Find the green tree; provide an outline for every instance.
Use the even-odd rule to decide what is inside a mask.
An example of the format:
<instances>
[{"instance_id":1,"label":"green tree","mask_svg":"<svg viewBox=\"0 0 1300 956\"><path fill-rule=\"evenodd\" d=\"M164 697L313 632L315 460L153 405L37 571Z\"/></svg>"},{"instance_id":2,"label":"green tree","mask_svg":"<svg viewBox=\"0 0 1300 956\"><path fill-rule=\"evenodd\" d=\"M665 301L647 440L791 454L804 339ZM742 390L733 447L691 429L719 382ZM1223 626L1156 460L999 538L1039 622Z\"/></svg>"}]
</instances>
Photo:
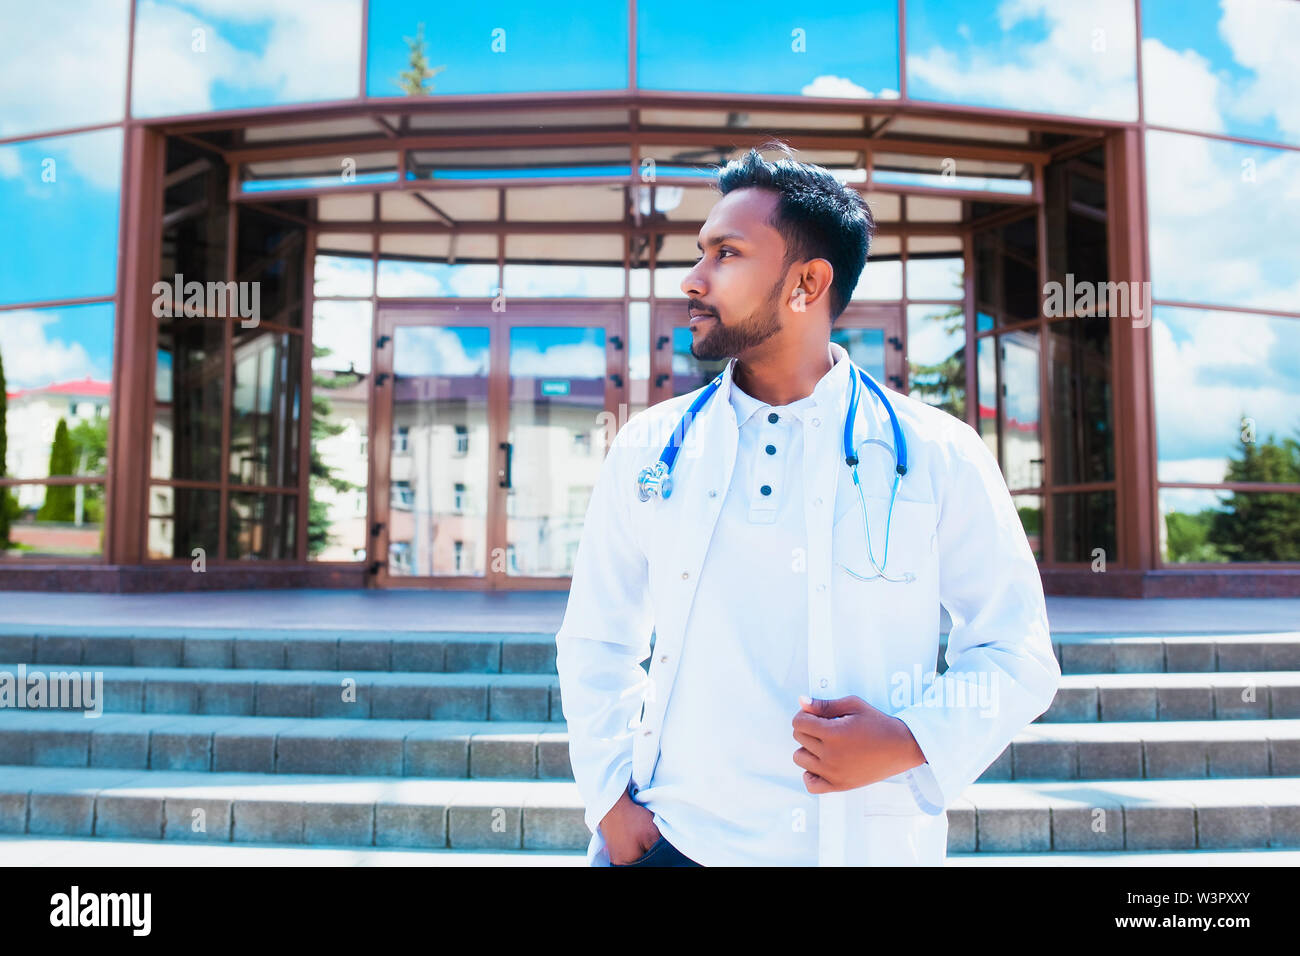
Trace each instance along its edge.
<instances>
[{"instance_id":1,"label":"green tree","mask_svg":"<svg viewBox=\"0 0 1300 956\"><path fill-rule=\"evenodd\" d=\"M80 475L98 475L104 473L107 451L108 417L104 416L81 420L69 433L73 451L73 460L76 464L76 473ZM87 485L83 487L83 519L93 524L101 524L103 519L103 485Z\"/></svg>"},{"instance_id":2,"label":"green tree","mask_svg":"<svg viewBox=\"0 0 1300 956\"><path fill-rule=\"evenodd\" d=\"M433 93L432 78L447 68L445 65L430 67L425 53L424 24L419 23L416 37L403 37L409 48L409 58L408 69L400 73L396 83L405 95L422 96Z\"/></svg>"},{"instance_id":3,"label":"green tree","mask_svg":"<svg viewBox=\"0 0 1300 956\"><path fill-rule=\"evenodd\" d=\"M37 515L37 521L49 521L70 522L74 520L75 502L75 488L70 485L50 485L46 488L44 501ZM58 421L49 459L49 476L70 476L74 474L75 459L66 421L62 416Z\"/></svg>"},{"instance_id":4,"label":"green tree","mask_svg":"<svg viewBox=\"0 0 1300 956\"><path fill-rule=\"evenodd\" d=\"M952 352L937 364L923 364L909 360L910 395L942 409L957 418L964 420L966 412L965 347L954 347ZM953 306L942 312L928 316L927 320L943 323L944 333L950 337L964 336L965 323L963 309L959 306Z\"/></svg>"},{"instance_id":5,"label":"green tree","mask_svg":"<svg viewBox=\"0 0 1300 956\"><path fill-rule=\"evenodd\" d=\"M1300 561L1300 494L1284 492L1233 492L1224 502L1226 510L1212 514L1206 540L1229 560L1251 562ZM1239 458L1230 459L1224 481L1232 482L1300 483L1300 441L1290 437L1278 442L1271 433L1266 441L1247 441L1244 434L1239 440Z\"/></svg>"},{"instance_id":6,"label":"green tree","mask_svg":"<svg viewBox=\"0 0 1300 956\"><path fill-rule=\"evenodd\" d=\"M318 450L318 442L342 433L346 427L344 423L332 420L333 408L326 393L330 390L350 387L360 381L361 376L353 372L323 374L313 373L313 385L309 481L308 556L316 556L335 540L330 533L329 503L318 496L318 491L327 487L340 494L362 490L363 486L335 476L334 470L325 463ZM333 350L313 344L313 358L319 358L331 355Z\"/></svg>"},{"instance_id":7,"label":"green tree","mask_svg":"<svg viewBox=\"0 0 1300 956\"><path fill-rule=\"evenodd\" d=\"M1204 563L1223 562L1227 560L1208 540L1211 525L1215 515L1219 513L1214 508L1206 508L1195 514L1173 511L1167 514L1165 519L1167 534L1166 542L1167 560L1172 563Z\"/></svg>"}]
</instances>

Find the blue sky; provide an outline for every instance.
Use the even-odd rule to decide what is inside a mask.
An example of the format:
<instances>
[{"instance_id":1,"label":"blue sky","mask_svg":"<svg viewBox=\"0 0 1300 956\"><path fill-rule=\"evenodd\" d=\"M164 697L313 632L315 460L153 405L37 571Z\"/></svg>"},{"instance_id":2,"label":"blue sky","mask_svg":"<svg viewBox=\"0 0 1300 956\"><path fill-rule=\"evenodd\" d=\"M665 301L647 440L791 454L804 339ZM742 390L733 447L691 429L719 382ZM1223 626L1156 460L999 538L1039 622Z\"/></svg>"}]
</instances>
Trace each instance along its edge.
<instances>
[{"instance_id":1,"label":"blue sky","mask_svg":"<svg viewBox=\"0 0 1300 956\"><path fill-rule=\"evenodd\" d=\"M4 359L7 391L40 387L58 382L89 378L106 383L111 377L114 312L112 304L105 303L64 307L0 312L0 352Z\"/></svg>"},{"instance_id":2,"label":"blue sky","mask_svg":"<svg viewBox=\"0 0 1300 956\"><path fill-rule=\"evenodd\" d=\"M0 231L0 304L110 295L115 291L119 199L123 134L119 127L93 132L0 146L0 221L8 226ZM46 182L45 170L52 170L53 182Z\"/></svg>"},{"instance_id":3,"label":"blue sky","mask_svg":"<svg viewBox=\"0 0 1300 956\"><path fill-rule=\"evenodd\" d=\"M423 22L426 56L431 67L446 66L431 81L435 94L493 93L530 90L626 89L628 72L626 4L604 0L569 0L560 7L521 0L455 7L455 16L424 0L370 0L367 95L377 97L405 95L395 81L410 61L406 37L415 38L419 23Z\"/></svg>"}]
</instances>

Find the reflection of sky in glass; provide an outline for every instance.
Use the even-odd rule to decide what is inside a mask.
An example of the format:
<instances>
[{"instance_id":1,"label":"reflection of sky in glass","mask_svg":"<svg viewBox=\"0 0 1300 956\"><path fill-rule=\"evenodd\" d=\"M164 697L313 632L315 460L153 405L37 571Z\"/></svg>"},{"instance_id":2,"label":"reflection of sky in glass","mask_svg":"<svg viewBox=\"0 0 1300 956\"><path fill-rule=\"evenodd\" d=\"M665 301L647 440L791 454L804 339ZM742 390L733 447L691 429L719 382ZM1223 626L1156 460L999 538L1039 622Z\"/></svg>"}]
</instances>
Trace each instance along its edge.
<instances>
[{"instance_id":1,"label":"reflection of sky in glass","mask_svg":"<svg viewBox=\"0 0 1300 956\"><path fill-rule=\"evenodd\" d=\"M452 264L436 262L414 262L380 259L378 265L378 295L385 297L489 297L497 293L498 266L480 263Z\"/></svg>"},{"instance_id":2,"label":"reflection of sky in glass","mask_svg":"<svg viewBox=\"0 0 1300 956\"><path fill-rule=\"evenodd\" d=\"M850 299L853 300L895 301L902 297L902 264L900 259L874 260L869 258Z\"/></svg>"},{"instance_id":3,"label":"reflection of sky in glass","mask_svg":"<svg viewBox=\"0 0 1300 956\"><path fill-rule=\"evenodd\" d=\"M877 384L888 385L885 378L885 354L884 331L880 329L840 329L832 328L830 340L845 348L853 362L874 378Z\"/></svg>"},{"instance_id":4,"label":"reflection of sky in glass","mask_svg":"<svg viewBox=\"0 0 1300 956\"><path fill-rule=\"evenodd\" d=\"M314 272L314 296L369 296L372 290L373 280L373 267L369 257L363 259L349 257L318 254L315 259Z\"/></svg>"},{"instance_id":5,"label":"reflection of sky in glass","mask_svg":"<svg viewBox=\"0 0 1300 956\"><path fill-rule=\"evenodd\" d=\"M124 113L129 9L129 0L62 0L58 3L24 4L20 15L15 8L6 10L0 38L0 136L8 137L32 132L120 121Z\"/></svg>"},{"instance_id":6,"label":"reflection of sky in glass","mask_svg":"<svg viewBox=\"0 0 1300 956\"><path fill-rule=\"evenodd\" d=\"M352 98L359 95L361 0L139 0L137 5L132 106L134 116L146 117Z\"/></svg>"},{"instance_id":7,"label":"reflection of sky in glass","mask_svg":"<svg viewBox=\"0 0 1300 956\"><path fill-rule=\"evenodd\" d=\"M1152 287L1156 299L1292 311L1300 300L1300 230L1295 225L1300 206L1300 153L1208 139L1197 135L1148 131L1146 153Z\"/></svg>"},{"instance_id":8,"label":"reflection of sky in glass","mask_svg":"<svg viewBox=\"0 0 1300 956\"><path fill-rule=\"evenodd\" d=\"M925 365L936 365L943 362L963 348L965 340L964 318L958 306L950 307L930 305L910 305L907 310L908 322L907 354L910 363ZM951 315L956 310L958 315Z\"/></svg>"},{"instance_id":9,"label":"reflection of sky in glass","mask_svg":"<svg viewBox=\"0 0 1300 956\"><path fill-rule=\"evenodd\" d=\"M603 379L606 372L605 329L596 327L517 327L510 330L510 348L509 371L511 377L530 376Z\"/></svg>"},{"instance_id":10,"label":"reflection of sky in glass","mask_svg":"<svg viewBox=\"0 0 1300 956\"><path fill-rule=\"evenodd\" d=\"M114 310L110 303L41 309L26 309L0 312L0 354L3 358L7 389L11 391L43 387L55 383L87 379L107 383L111 380Z\"/></svg>"},{"instance_id":11,"label":"reflection of sky in glass","mask_svg":"<svg viewBox=\"0 0 1300 956\"><path fill-rule=\"evenodd\" d=\"M1300 3L1288 0L1142 0L1144 111L1148 123L1300 145L1300 97L1296 96L1297 74L1294 50L1300 45Z\"/></svg>"},{"instance_id":12,"label":"reflection of sky in glass","mask_svg":"<svg viewBox=\"0 0 1300 956\"><path fill-rule=\"evenodd\" d=\"M1029 195L1032 191L1032 183L1027 180L954 175L950 176L938 174L881 169L872 171L873 182L896 185L909 185L958 190L993 192L1022 195Z\"/></svg>"},{"instance_id":13,"label":"reflection of sky in glass","mask_svg":"<svg viewBox=\"0 0 1300 956\"><path fill-rule=\"evenodd\" d=\"M482 167L470 169L435 169L420 177L413 171L408 171L406 179L424 182L442 180L475 180L479 179L498 180L575 178L592 177L618 177L626 179L632 174L630 165L611 164L607 165L579 165L525 168L513 167ZM661 170L665 167L656 167Z\"/></svg>"},{"instance_id":14,"label":"reflection of sky in glass","mask_svg":"<svg viewBox=\"0 0 1300 956\"><path fill-rule=\"evenodd\" d=\"M10 303L109 295L115 290L119 195L123 135L119 128L0 146L0 220L6 227L0 230L0 302Z\"/></svg>"},{"instance_id":15,"label":"reflection of sky in glass","mask_svg":"<svg viewBox=\"0 0 1300 956\"><path fill-rule=\"evenodd\" d=\"M506 263L504 269L504 290L507 296L524 297L562 296L571 297L622 297L624 288L624 270L620 267L564 265L544 265L521 263Z\"/></svg>"},{"instance_id":16,"label":"reflection of sky in glass","mask_svg":"<svg viewBox=\"0 0 1300 956\"><path fill-rule=\"evenodd\" d=\"M367 375L370 371L372 329L371 308L369 301L319 301L314 304L312 337L314 346L328 348L330 354L312 357L312 369L345 372L350 370Z\"/></svg>"},{"instance_id":17,"label":"reflection of sky in glass","mask_svg":"<svg viewBox=\"0 0 1300 956\"><path fill-rule=\"evenodd\" d=\"M909 259L907 265L907 292L909 299L961 299L964 294L964 262L961 257L936 259Z\"/></svg>"},{"instance_id":18,"label":"reflection of sky in glass","mask_svg":"<svg viewBox=\"0 0 1300 956\"><path fill-rule=\"evenodd\" d=\"M570 0L560 8L523 0L499 0L489 4L443 7L418 0L370 0L366 96L389 97L405 95L396 78L409 67L410 48L405 38L416 38L419 23L424 22L425 55L430 68L444 67L426 85L435 95L626 88L628 73L627 5L600 0Z\"/></svg>"},{"instance_id":19,"label":"reflection of sky in glass","mask_svg":"<svg viewBox=\"0 0 1300 956\"><path fill-rule=\"evenodd\" d=\"M909 98L1039 112L1125 120L1137 119L1135 28L1134 0L1006 0L1000 3L973 4L956 0L906 0L908 94Z\"/></svg>"},{"instance_id":20,"label":"reflection of sky in glass","mask_svg":"<svg viewBox=\"0 0 1300 956\"><path fill-rule=\"evenodd\" d=\"M640 0L637 5L638 87L653 90L685 90L858 98L897 98L899 88L897 3L893 0L828 0L799 8L777 0L753 0L734 12L724 7L703 8L694 0Z\"/></svg>"},{"instance_id":21,"label":"reflection of sky in glass","mask_svg":"<svg viewBox=\"0 0 1300 956\"><path fill-rule=\"evenodd\" d=\"M246 193L341 187L396 182L398 177L396 171L380 172L354 174L352 178L346 180L337 174L312 177L282 178L254 180L245 180L240 183L241 191Z\"/></svg>"},{"instance_id":22,"label":"reflection of sky in glass","mask_svg":"<svg viewBox=\"0 0 1300 956\"><path fill-rule=\"evenodd\" d=\"M394 373L398 376L488 376L490 330L484 327L399 326L394 330Z\"/></svg>"},{"instance_id":23,"label":"reflection of sky in glass","mask_svg":"<svg viewBox=\"0 0 1300 956\"><path fill-rule=\"evenodd\" d=\"M1229 457L1241 458L1242 417L1254 419L1256 441L1300 439L1300 319L1157 306L1152 328L1159 480L1164 481L1223 482Z\"/></svg>"}]
</instances>

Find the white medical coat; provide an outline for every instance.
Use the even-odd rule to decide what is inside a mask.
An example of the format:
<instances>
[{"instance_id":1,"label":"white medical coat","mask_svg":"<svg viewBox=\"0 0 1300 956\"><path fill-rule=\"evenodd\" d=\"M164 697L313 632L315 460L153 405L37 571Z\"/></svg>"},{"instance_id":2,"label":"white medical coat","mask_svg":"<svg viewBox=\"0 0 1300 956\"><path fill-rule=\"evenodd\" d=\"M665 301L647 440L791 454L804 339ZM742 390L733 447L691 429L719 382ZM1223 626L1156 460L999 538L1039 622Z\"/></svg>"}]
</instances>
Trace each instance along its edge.
<instances>
[{"instance_id":1,"label":"white medical coat","mask_svg":"<svg viewBox=\"0 0 1300 956\"><path fill-rule=\"evenodd\" d=\"M905 435L909 469L898 488L889 536L888 573L911 569L917 580L907 584L848 579L838 562L870 574L861 521L834 522L834 509L813 506L817 498L834 502L844 464L843 427L849 396L840 394L825 426L805 431L804 492L807 531L809 696L824 698L857 696L908 725L927 762L869 786L818 795L819 865L939 865L946 855L947 807L999 756L1015 735L1049 707L1061 673L1052 649L1039 570L997 462L973 428L942 411L886 388ZM642 468L653 463L701 388L632 415L613 440L590 499L557 644L557 666L574 776L593 835L586 854L590 865L610 865L599 823L631 782L634 790L648 786L659 754L659 737L699 576L735 461L739 433L729 395L734 359L726 366L722 383L693 421L675 462L671 497L639 501L636 480ZM889 499L888 458L877 448L862 452L862 476L875 554L880 561ZM888 413L864 387L858 405L854 442L873 437L894 445ZM944 674L936 675L941 601L952 619ZM729 588L743 601L747 570L738 566ZM648 673L640 665L650 655L652 630L655 642Z\"/></svg>"}]
</instances>

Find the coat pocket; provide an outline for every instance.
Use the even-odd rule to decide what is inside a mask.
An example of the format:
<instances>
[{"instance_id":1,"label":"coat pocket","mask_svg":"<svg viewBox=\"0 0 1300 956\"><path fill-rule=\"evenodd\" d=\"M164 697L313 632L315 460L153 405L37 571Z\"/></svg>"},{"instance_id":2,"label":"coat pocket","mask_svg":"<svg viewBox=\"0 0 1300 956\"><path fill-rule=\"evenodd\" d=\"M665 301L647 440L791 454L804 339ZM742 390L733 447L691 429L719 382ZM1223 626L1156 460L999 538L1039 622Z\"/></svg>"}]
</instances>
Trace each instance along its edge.
<instances>
[{"instance_id":1,"label":"coat pocket","mask_svg":"<svg viewBox=\"0 0 1300 956\"><path fill-rule=\"evenodd\" d=\"M853 790L855 798L854 813L863 816L883 815L911 816L923 813L912 794L905 773Z\"/></svg>"}]
</instances>

